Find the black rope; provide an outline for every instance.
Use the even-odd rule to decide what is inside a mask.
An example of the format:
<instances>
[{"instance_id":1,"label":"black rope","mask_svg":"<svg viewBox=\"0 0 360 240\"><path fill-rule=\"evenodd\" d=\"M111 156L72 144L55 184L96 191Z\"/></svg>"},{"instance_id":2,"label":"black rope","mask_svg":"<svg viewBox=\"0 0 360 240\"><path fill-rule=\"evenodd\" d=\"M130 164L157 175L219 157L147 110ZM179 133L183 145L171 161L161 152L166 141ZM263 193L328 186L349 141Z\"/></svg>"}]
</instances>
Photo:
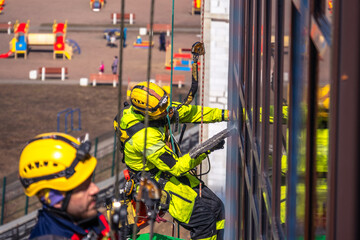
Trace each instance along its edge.
<instances>
[{"instance_id":1,"label":"black rope","mask_svg":"<svg viewBox=\"0 0 360 240\"><path fill-rule=\"evenodd\" d=\"M122 72L123 58L123 54L124 32L124 24L125 0L121 0L121 11L120 32L120 44L119 61L119 65L118 86L118 111L117 115L118 123L120 125L121 102L122 98L122 78L123 70ZM115 199L119 199L119 176L120 167L119 165L121 160L120 157L120 126L119 126L118 126L116 130L118 138L117 139L117 143L116 156L117 154L115 165Z\"/></svg>"},{"instance_id":2,"label":"black rope","mask_svg":"<svg viewBox=\"0 0 360 240\"><path fill-rule=\"evenodd\" d=\"M125 0L121 0L121 8L120 13L121 11L120 32L119 60L118 67L119 71L118 78L118 105L117 118L116 116L118 127L117 125L116 131L116 135L117 137L115 138L116 144L116 150L115 155L116 153L115 170L115 179L114 188L115 186L114 195L115 199L118 200L120 199L119 184L120 160L121 161L120 151L121 147L120 136L121 136L120 129L120 119L122 95L122 80L123 68L122 70L123 62L123 54L124 32L124 20L125 4ZM112 228L110 228L110 232L112 236L112 237L116 238L116 234L112 231Z\"/></svg>"},{"instance_id":3,"label":"black rope","mask_svg":"<svg viewBox=\"0 0 360 240\"><path fill-rule=\"evenodd\" d=\"M150 21L149 38L149 46L148 57L147 76L147 97L146 101L145 118L145 136L144 140L143 159L143 172L145 171L146 157L146 149L147 133L147 129L149 125L149 89L151 73L151 68L152 48L153 28L154 7L154 0L152 0L151 3Z\"/></svg>"},{"instance_id":4,"label":"black rope","mask_svg":"<svg viewBox=\"0 0 360 240\"><path fill-rule=\"evenodd\" d=\"M142 178L145 177L146 152L147 133L147 129L149 126L149 90L151 71L152 46L153 33L153 29L154 7L154 0L152 0L151 3L150 21L149 38L149 47L148 56L147 77L147 94L146 103L145 116L144 123L145 127L144 142L143 157L143 161ZM133 228L133 240L136 240L137 225L138 217L136 214L134 227ZM150 223L150 234L149 239L152 239L153 233L153 225L154 224ZM138 200L136 203L136 213L137 213L139 212L140 204ZM155 220L151 219L152 223Z\"/></svg>"}]
</instances>

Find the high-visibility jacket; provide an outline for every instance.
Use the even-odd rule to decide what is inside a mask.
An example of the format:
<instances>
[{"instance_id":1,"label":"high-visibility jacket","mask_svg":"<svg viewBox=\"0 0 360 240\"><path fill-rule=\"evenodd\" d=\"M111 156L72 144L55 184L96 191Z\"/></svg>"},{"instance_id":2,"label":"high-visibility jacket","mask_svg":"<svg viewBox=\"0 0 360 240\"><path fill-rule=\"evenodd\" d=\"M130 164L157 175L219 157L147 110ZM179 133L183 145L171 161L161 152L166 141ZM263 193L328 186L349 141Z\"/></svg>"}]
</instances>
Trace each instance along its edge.
<instances>
[{"instance_id":1,"label":"high-visibility jacket","mask_svg":"<svg viewBox=\"0 0 360 240\"><path fill-rule=\"evenodd\" d=\"M198 185L199 181L196 177L187 172L200 164L202 160L206 158L206 153L202 154L193 160L188 153L182 156L178 156L171 148L166 145L166 124L158 126L147 127L146 152L145 171L158 170L154 177L157 181L163 172L169 174L170 176L163 189L170 194L171 198L169 209L169 213L178 220L185 223L189 222L195 200L197 194L192 188ZM124 148L124 161L129 168L135 171L143 171L143 157L145 133L145 128L142 128L125 141ZM184 105L178 110L178 114L179 123L201 123L201 106ZM123 115L120 121L120 128L123 136L127 130L138 123L144 121L144 115L135 112L133 107L123 110ZM215 108L204 107L203 112L203 123L210 123L228 120L228 111ZM179 103L174 102L172 105L176 107Z\"/></svg>"}]
</instances>

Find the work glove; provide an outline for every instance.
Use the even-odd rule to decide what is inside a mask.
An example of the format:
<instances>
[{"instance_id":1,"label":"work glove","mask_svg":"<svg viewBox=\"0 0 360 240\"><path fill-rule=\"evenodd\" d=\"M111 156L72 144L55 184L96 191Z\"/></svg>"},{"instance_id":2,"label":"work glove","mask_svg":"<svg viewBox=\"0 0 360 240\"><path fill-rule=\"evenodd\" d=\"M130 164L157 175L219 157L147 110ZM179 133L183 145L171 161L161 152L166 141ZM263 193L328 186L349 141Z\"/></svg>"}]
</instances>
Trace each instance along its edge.
<instances>
[{"instance_id":1,"label":"work glove","mask_svg":"<svg viewBox=\"0 0 360 240\"><path fill-rule=\"evenodd\" d=\"M208 154L210 154L212 152L216 150L223 149L224 148L225 140L220 141L217 145L216 145L210 149L209 148Z\"/></svg>"},{"instance_id":2,"label":"work glove","mask_svg":"<svg viewBox=\"0 0 360 240\"><path fill-rule=\"evenodd\" d=\"M230 136L232 129L224 129L224 130L220 132L204 142L196 146L192 149L190 150L189 154L192 159L194 159L204 153L209 154L214 151L220 149L224 148L225 141L224 139Z\"/></svg>"}]
</instances>

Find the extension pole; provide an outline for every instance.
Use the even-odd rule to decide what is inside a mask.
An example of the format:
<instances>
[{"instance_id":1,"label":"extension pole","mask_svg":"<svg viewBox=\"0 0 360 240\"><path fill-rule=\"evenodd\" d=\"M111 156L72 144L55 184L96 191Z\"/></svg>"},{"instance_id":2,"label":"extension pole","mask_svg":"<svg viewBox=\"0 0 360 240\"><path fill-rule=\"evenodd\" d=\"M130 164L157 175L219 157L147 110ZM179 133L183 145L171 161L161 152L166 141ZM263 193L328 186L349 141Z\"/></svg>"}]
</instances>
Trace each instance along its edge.
<instances>
[{"instance_id":1,"label":"extension pole","mask_svg":"<svg viewBox=\"0 0 360 240\"><path fill-rule=\"evenodd\" d=\"M4 217L5 200L6 186L6 176L4 176L3 179L3 186L2 199L1 210L1 214L0 225L3 225Z\"/></svg>"}]
</instances>

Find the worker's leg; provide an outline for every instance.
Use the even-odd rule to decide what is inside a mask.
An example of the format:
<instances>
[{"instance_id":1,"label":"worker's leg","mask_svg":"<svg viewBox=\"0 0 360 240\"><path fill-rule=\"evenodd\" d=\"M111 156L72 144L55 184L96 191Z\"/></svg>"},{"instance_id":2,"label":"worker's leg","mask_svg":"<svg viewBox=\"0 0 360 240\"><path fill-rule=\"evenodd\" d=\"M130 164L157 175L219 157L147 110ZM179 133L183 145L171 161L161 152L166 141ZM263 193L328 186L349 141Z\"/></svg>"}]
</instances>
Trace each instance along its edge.
<instances>
[{"instance_id":1,"label":"worker's leg","mask_svg":"<svg viewBox=\"0 0 360 240\"><path fill-rule=\"evenodd\" d=\"M202 197L203 199L212 210L214 213L216 217L216 227L218 240L220 239L220 240L224 238L225 215L225 210L223 202L215 195L215 193L210 190L207 186L203 186L202 191Z\"/></svg>"},{"instance_id":2,"label":"worker's leg","mask_svg":"<svg viewBox=\"0 0 360 240\"><path fill-rule=\"evenodd\" d=\"M210 189L203 185L202 190L201 197L197 195L194 206L193 211L188 224L183 223L179 222L181 226L190 231L191 239L207 239L211 240L216 239L222 239L223 235L224 217L224 206L222 202ZM197 187L193 189L199 194L199 188Z\"/></svg>"}]
</instances>

